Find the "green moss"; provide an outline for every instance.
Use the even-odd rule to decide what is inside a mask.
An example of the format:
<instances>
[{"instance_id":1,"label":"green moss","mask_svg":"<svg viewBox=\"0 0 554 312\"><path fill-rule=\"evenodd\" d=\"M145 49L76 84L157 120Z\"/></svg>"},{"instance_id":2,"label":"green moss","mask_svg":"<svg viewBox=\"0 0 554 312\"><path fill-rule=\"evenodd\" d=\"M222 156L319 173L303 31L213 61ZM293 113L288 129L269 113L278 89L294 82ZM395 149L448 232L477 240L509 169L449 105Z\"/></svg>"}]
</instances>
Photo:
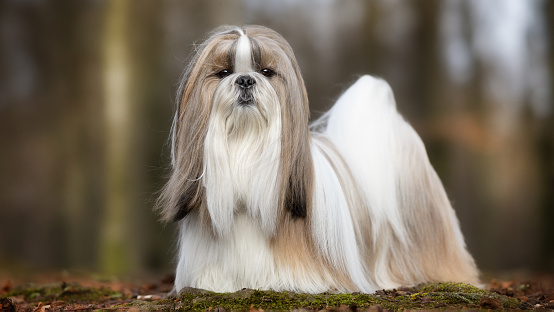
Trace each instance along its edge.
<instances>
[{"instance_id":1,"label":"green moss","mask_svg":"<svg viewBox=\"0 0 554 312\"><path fill-rule=\"evenodd\" d=\"M439 292L450 293L479 294L485 295L484 294L488 293L484 290L468 284L460 283L434 283L423 287L420 291L424 293Z\"/></svg>"},{"instance_id":2,"label":"green moss","mask_svg":"<svg viewBox=\"0 0 554 312\"><path fill-rule=\"evenodd\" d=\"M37 298L47 296L53 295L62 291L61 284L51 284L40 286L32 284L28 284L26 285L20 286L14 289L7 294L6 297L15 296L19 296L23 295L26 301L32 301Z\"/></svg>"},{"instance_id":3,"label":"green moss","mask_svg":"<svg viewBox=\"0 0 554 312\"><path fill-rule=\"evenodd\" d=\"M31 302L45 301L62 300L68 302L81 302L100 301L110 299L122 298L123 294L111 290L106 288L96 288L84 287L77 283L65 284L67 283L58 283L54 284L38 285L31 284L19 286L6 295L6 297L23 295L26 301Z\"/></svg>"},{"instance_id":4,"label":"green moss","mask_svg":"<svg viewBox=\"0 0 554 312\"><path fill-rule=\"evenodd\" d=\"M466 284L454 283L438 283L418 287L395 290L378 291L374 294L362 294L358 293L344 294L303 294L288 292L279 292L245 289L232 293L216 293L205 290L190 288L184 289L178 296L154 301L135 300L134 302L114 307L124 309L135 307L141 310L197 311L206 311L223 308L227 311L248 311L251 307L268 311L286 311L302 308L310 310L319 310L327 308L354 307L358 310L363 310L374 305L378 304L384 309L394 311L418 309L514 309L521 308L521 304L516 299L493 293ZM26 301L33 303L60 300L67 302L97 302L109 299L120 299L125 297L120 293L104 288L99 289L83 287L78 284L59 283L40 286L30 285L18 287L9 293L5 297L23 295Z\"/></svg>"},{"instance_id":5,"label":"green moss","mask_svg":"<svg viewBox=\"0 0 554 312\"><path fill-rule=\"evenodd\" d=\"M504 296L495 293L491 293L471 285L460 283L438 283L425 286L421 288L420 293L413 295L418 295L423 297L427 297L447 305L461 305L469 307L497 308L512 309L520 308L521 304L517 299Z\"/></svg>"},{"instance_id":6,"label":"green moss","mask_svg":"<svg viewBox=\"0 0 554 312\"><path fill-rule=\"evenodd\" d=\"M521 308L521 303L515 298L511 298L494 293L487 296L493 299L499 299L502 304L504 308L513 309Z\"/></svg>"},{"instance_id":7,"label":"green moss","mask_svg":"<svg viewBox=\"0 0 554 312\"><path fill-rule=\"evenodd\" d=\"M199 311L208 311L223 308L227 311L248 311L251 307L267 311L287 311L302 308L310 310L320 310L325 308L350 307L356 307L359 311L378 304L384 309L395 311L407 309L461 309L466 308L481 309L515 309L520 307L520 303L515 299L488 292L470 285L455 283L440 283L398 291L394 290L386 291L380 291L375 294L301 294L289 292L277 292L246 289L233 293L216 293L205 290L190 288L186 288L176 297L151 302L141 301L135 301L131 306L144 310Z\"/></svg>"},{"instance_id":8,"label":"green moss","mask_svg":"<svg viewBox=\"0 0 554 312\"><path fill-rule=\"evenodd\" d=\"M435 293L430 293L426 295L434 300L442 302L444 304L453 305L460 304L464 304L477 305L484 295L479 294L471 294L451 292L437 292Z\"/></svg>"},{"instance_id":9,"label":"green moss","mask_svg":"<svg viewBox=\"0 0 554 312\"><path fill-rule=\"evenodd\" d=\"M280 311L303 307L309 309L318 310L329 307L348 306L354 305L359 308L368 307L374 304L378 301L374 295L364 294L320 294L316 295L287 292L281 292L265 291L246 289L233 293L216 293L198 289L186 288L175 298L169 300L152 302L136 301L132 305L138 308L145 310L165 309L183 311L202 311L214 309L222 307L227 311L242 311L247 310L251 307L268 311Z\"/></svg>"}]
</instances>

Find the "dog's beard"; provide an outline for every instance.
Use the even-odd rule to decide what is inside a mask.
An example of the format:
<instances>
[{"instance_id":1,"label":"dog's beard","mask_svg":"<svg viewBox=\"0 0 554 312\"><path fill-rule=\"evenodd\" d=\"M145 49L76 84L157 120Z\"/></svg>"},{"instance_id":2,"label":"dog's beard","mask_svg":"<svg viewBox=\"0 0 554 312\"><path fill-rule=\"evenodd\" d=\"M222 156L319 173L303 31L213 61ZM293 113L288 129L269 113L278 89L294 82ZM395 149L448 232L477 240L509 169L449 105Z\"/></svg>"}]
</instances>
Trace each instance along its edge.
<instances>
[{"instance_id":1,"label":"dog's beard","mask_svg":"<svg viewBox=\"0 0 554 312\"><path fill-rule=\"evenodd\" d=\"M278 208L278 172L281 149L281 122L279 97L271 85L263 76L253 74L257 84L246 94L235 84L235 75L223 79L214 94L213 106L204 147L204 176L203 183L206 189L207 206L211 217L214 232L218 235L225 235L231 230L235 213L242 210L259 221L264 232L271 236L275 233Z\"/></svg>"}]
</instances>

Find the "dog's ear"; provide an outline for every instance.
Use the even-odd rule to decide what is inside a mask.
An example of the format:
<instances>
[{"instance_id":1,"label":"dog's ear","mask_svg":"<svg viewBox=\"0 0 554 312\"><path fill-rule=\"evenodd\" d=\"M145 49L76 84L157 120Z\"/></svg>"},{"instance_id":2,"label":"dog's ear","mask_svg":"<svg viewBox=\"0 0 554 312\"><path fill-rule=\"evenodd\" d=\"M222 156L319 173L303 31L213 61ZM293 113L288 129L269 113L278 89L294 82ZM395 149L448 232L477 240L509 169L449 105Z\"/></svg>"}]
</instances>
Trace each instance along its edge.
<instances>
[{"instance_id":1,"label":"dog's ear","mask_svg":"<svg viewBox=\"0 0 554 312\"><path fill-rule=\"evenodd\" d=\"M186 193L182 194L179 200L176 205L176 209L177 211L173 217L173 222L177 222L185 218L189 213L189 212L193 210L193 206L189 204L191 199L190 198L190 193L188 192L184 192Z\"/></svg>"},{"instance_id":2,"label":"dog's ear","mask_svg":"<svg viewBox=\"0 0 554 312\"><path fill-rule=\"evenodd\" d=\"M310 202L311 186L311 181L307 179L308 175L305 175L299 172L303 171L296 165L289 179L288 188L285 195L285 207L290 213L293 219L300 218L306 218L308 211L308 202Z\"/></svg>"},{"instance_id":3,"label":"dog's ear","mask_svg":"<svg viewBox=\"0 0 554 312\"><path fill-rule=\"evenodd\" d=\"M283 148L281 170L284 179L282 185L285 191L283 201L284 208L290 212L293 218L303 218L307 216L309 207L311 206L313 193L314 172L311 154L309 146L310 142L308 131L306 129L306 137L302 139L298 137L296 139L288 138L283 139L283 145L288 145L295 144L290 148ZM292 139L292 142L285 142ZM287 131L296 131L294 129Z\"/></svg>"},{"instance_id":4,"label":"dog's ear","mask_svg":"<svg viewBox=\"0 0 554 312\"><path fill-rule=\"evenodd\" d=\"M209 114L209 106L205 104L200 92L196 91L195 83L201 83L189 77L195 66L193 62L192 68L185 74L180 85L178 104L172 127L172 166L171 175L158 200L157 209L161 212L162 220L167 221L178 221L182 219L192 210L199 207L203 201L204 193L200 177L203 171L203 144L207 129Z\"/></svg>"},{"instance_id":5,"label":"dog's ear","mask_svg":"<svg viewBox=\"0 0 554 312\"><path fill-rule=\"evenodd\" d=\"M282 186L283 194L282 198L284 209L290 212L293 218L302 218L307 216L312 202L314 177L313 163L310 146L311 140L309 129L309 107L307 93L303 79L292 49L284 39L277 34L272 39L280 45L282 52L289 61L288 64L289 68L282 73L285 84L285 90L281 90L285 95L281 100L282 139L281 152L281 171L283 175Z\"/></svg>"},{"instance_id":6,"label":"dog's ear","mask_svg":"<svg viewBox=\"0 0 554 312\"><path fill-rule=\"evenodd\" d=\"M205 191L202 185L204 143L209 123L213 90L216 86L215 77L210 80L208 72L210 67L204 65L211 63L212 52L216 46L216 35L214 34L199 46L180 80L176 101L177 105L171 131L171 148L172 168L169 180L163 189L157 203L157 209L161 212L162 220L167 221L178 221L184 218L193 210L201 207L205 201Z\"/></svg>"},{"instance_id":7,"label":"dog's ear","mask_svg":"<svg viewBox=\"0 0 554 312\"><path fill-rule=\"evenodd\" d=\"M204 196L203 191L203 187L200 185L201 183L187 185L187 188L183 190L175 205L173 214L172 221L176 222L181 220L185 218L189 213L195 209L199 209L202 205Z\"/></svg>"}]
</instances>

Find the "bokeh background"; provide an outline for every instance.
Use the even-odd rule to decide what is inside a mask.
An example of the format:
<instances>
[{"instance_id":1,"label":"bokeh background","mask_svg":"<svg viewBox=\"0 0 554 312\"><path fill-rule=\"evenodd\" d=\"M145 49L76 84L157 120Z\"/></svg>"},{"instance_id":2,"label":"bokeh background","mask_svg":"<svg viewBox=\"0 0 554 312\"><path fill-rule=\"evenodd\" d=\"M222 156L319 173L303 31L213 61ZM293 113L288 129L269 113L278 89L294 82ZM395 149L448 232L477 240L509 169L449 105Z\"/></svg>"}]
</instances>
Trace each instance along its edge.
<instances>
[{"instance_id":1,"label":"bokeh background","mask_svg":"<svg viewBox=\"0 0 554 312\"><path fill-rule=\"evenodd\" d=\"M4 0L0 2L0 273L37 272L56 270L80 270L116 275L158 274L171 272L175 263L175 225L161 225L152 209L157 193L165 181L169 159L167 144L177 82L193 48L213 28L223 24L261 24L271 27L288 39L296 54L307 85L313 117L328 109L344 89L362 73L384 77L394 90L399 108L425 141L429 155L455 207L469 248L484 272L519 270L554 272L554 1L542 0L370 0L266 0L155 1L139 0Z\"/></svg>"}]
</instances>

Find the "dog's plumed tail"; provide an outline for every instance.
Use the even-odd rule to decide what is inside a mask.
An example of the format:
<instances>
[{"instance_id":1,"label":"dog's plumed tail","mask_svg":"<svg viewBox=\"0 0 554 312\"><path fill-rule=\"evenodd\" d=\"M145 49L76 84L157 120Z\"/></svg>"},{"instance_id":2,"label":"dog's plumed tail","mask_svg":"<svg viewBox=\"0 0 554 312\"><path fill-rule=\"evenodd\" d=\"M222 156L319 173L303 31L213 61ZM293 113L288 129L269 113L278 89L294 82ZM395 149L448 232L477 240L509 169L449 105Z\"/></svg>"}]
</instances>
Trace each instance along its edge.
<instances>
[{"instance_id":1,"label":"dog's plumed tail","mask_svg":"<svg viewBox=\"0 0 554 312\"><path fill-rule=\"evenodd\" d=\"M429 162L423 143L411 126L397 112L394 97L388 84L382 80L368 76L363 76L341 96L332 109L311 125L316 146L334 146L335 152L339 154L350 174L350 178L342 179L343 191L354 194L352 201L358 204L350 205L360 256L370 283L377 288L388 288L415 284L425 281L452 281L479 284L478 271L472 257L467 251L458 221L439 178Z\"/></svg>"}]
</instances>

